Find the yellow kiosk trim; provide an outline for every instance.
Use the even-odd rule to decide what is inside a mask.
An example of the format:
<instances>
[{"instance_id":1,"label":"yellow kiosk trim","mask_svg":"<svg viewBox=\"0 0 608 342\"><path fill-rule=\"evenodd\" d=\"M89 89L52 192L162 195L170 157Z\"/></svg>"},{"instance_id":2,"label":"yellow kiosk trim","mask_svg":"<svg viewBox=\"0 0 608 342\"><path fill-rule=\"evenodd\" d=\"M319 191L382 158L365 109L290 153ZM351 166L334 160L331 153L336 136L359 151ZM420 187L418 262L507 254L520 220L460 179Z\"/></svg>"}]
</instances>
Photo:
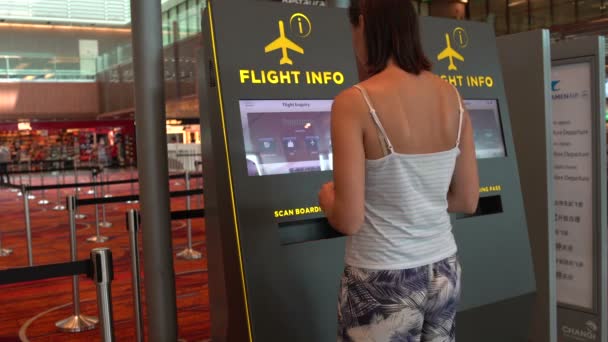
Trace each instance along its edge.
<instances>
[{"instance_id":1,"label":"yellow kiosk trim","mask_svg":"<svg viewBox=\"0 0 608 342\"><path fill-rule=\"evenodd\" d=\"M227 140L226 128L222 94L221 89L221 83L219 75L219 67L217 57L212 10L212 2L208 2L208 10L210 23L211 41L212 46L215 69L221 117L226 158L228 167L228 176L232 208L236 238L237 248L238 252L242 286L245 305L247 325L249 341L253 341L248 303L248 299L245 280L242 255L241 250L240 237L236 212L234 190L232 181L231 166Z\"/></svg>"}]
</instances>

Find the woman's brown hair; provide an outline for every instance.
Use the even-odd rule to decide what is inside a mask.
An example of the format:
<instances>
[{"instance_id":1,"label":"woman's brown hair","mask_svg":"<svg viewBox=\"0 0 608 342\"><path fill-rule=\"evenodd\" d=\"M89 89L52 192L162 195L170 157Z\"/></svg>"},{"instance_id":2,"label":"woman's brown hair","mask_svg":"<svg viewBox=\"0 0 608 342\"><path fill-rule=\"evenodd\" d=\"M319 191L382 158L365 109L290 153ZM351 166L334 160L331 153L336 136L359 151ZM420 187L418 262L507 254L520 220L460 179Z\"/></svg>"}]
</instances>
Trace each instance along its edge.
<instances>
[{"instance_id":1,"label":"woman's brown hair","mask_svg":"<svg viewBox=\"0 0 608 342\"><path fill-rule=\"evenodd\" d=\"M418 17L410 0L351 0L349 11L350 22L355 27L359 25L359 16L363 16L365 24L364 32L367 54L367 72L369 76L376 74L385 69L390 58L393 57L398 66L407 72L418 75L423 71L431 71L431 63L425 55L422 48Z\"/></svg>"}]
</instances>

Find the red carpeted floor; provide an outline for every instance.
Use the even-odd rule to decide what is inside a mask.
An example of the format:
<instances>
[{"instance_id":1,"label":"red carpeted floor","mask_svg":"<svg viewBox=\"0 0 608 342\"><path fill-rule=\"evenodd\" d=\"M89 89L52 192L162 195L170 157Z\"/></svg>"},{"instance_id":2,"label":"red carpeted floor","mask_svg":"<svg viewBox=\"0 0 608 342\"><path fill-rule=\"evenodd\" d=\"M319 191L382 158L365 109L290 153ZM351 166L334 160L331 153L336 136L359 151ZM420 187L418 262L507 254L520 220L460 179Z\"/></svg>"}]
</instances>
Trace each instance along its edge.
<instances>
[{"instance_id":1,"label":"red carpeted floor","mask_svg":"<svg viewBox=\"0 0 608 342\"><path fill-rule=\"evenodd\" d=\"M72 296L71 277L48 280L0 287L0 342L9 341L101 341L99 329L78 333L60 333L54 323L71 315L72 309ZM95 224L94 207L83 207L81 212L87 215L87 219L77 220L78 249L79 259L87 258L92 248L103 246L111 248L114 257L115 277L112 288L115 331L117 341L135 341L135 326L132 300L129 243L125 222L125 212L132 208L138 209L138 204L119 203L106 205L107 220L114 225L110 228L101 228L101 234L111 238L108 242L101 244L86 243L86 238L95 235ZM203 259L191 261L174 258L178 313L179 338L188 341L206 341L209 337L210 326L204 220L194 219L192 223L194 249L203 253ZM68 211L51 211L57 199L57 192L53 191L45 194L52 204L44 206L37 204L43 194L35 193L36 199L30 201L34 265L38 265L70 261ZM3 247L14 249L14 254L0 258L0 269L27 266L26 237L23 204L23 198L5 188L0 188L0 231ZM94 283L82 276L80 285L82 313L89 315L97 315L97 309ZM174 254L185 248L187 240L186 221L173 221L172 229ZM114 196L131 194L130 185L115 185L108 190ZM186 206L184 197L171 200L171 210L184 210ZM129 172L110 172L110 180L129 179ZM172 180L170 184L171 190L185 190L184 180ZM204 207L202 198L191 197L191 209ZM45 178L45 184L54 184L57 178L48 174ZM190 184L192 189L200 187L199 180L193 179ZM63 204L67 195L73 193L66 190L59 195ZM83 172L79 178L80 183L87 181L89 177ZM83 187L80 198L91 197ZM39 176L32 178L34 184L40 184ZM140 249L142 234L146 232L143 226L140 235ZM73 182L73 176L68 176L66 182ZM142 285L144 279L142 254Z\"/></svg>"}]
</instances>

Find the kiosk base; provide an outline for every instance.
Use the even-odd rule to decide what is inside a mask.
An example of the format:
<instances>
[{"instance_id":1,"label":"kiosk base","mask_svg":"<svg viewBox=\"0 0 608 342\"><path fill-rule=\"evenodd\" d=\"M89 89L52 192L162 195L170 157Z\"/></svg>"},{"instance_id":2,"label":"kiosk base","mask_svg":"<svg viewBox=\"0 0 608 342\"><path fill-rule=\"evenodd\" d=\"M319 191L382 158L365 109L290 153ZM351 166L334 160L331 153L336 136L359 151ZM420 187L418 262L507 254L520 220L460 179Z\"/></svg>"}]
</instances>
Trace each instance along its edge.
<instances>
[{"instance_id":1,"label":"kiosk base","mask_svg":"<svg viewBox=\"0 0 608 342\"><path fill-rule=\"evenodd\" d=\"M468 341L472 342L476 341L509 342L529 342L533 307L536 295L532 293L500 302L457 313L457 339L461 341Z\"/></svg>"}]
</instances>

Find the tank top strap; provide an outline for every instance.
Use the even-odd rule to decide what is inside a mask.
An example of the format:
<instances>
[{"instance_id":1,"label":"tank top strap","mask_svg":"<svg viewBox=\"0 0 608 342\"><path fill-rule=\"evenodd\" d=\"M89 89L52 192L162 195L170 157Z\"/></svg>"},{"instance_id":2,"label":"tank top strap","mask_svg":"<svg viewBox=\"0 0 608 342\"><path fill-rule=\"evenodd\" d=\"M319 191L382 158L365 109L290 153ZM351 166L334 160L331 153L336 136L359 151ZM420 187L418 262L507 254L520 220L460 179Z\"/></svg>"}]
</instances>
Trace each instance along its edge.
<instances>
[{"instance_id":1,"label":"tank top strap","mask_svg":"<svg viewBox=\"0 0 608 342\"><path fill-rule=\"evenodd\" d=\"M367 92L363 87L359 85L355 85L354 87L359 90L363 97L369 109L370 114L374 122L378 129L382 139L385 143L391 155L394 151L393 146L388 137L385 130L380 121L375 109L372 104Z\"/></svg>"},{"instance_id":2,"label":"tank top strap","mask_svg":"<svg viewBox=\"0 0 608 342\"><path fill-rule=\"evenodd\" d=\"M458 99L459 109L459 120L457 138L456 143L456 147L459 147L461 137L462 125L463 116L464 110L462 103L461 97L456 87L452 85L456 94Z\"/></svg>"}]
</instances>

